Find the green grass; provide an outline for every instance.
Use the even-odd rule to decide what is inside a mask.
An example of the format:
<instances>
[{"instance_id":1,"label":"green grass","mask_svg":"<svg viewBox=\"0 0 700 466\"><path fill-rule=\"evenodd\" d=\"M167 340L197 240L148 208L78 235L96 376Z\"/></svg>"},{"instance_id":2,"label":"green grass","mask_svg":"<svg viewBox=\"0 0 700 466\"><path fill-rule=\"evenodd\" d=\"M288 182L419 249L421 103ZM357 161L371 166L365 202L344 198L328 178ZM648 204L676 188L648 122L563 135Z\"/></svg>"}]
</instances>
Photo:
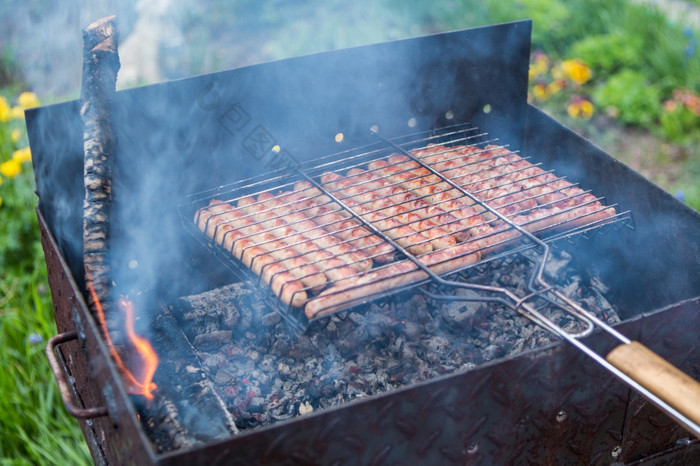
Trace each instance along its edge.
<instances>
[{"instance_id":1,"label":"green grass","mask_svg":"<svg viewBox=\"0 0 700 466\"><path fill-rule=\"evenodd\" d=\"M0 456L0 465L39 464L43 465L88 464L91 459L76 420L70 417L64 409L44 353L44 344L56 331L47 279L46 267L40 245L38 225L34 210L37 200L33 192L33 175L30 162L23 162L20 173L13 176L3 176L0 186L0 318ZM0 163L12 159L14 150L27 146L26 136L23 132L23 120L15 118L7 122L0 122ZM22 131L17 142L12 139L13 129Z\"/></svg>"},{"instance_id":2,"label":"green grass","mask_svg":"<svg viewBox=\"0 0 700 466\"><path fill-rule=\"evenodd\" d=\"M46 280L46 269L40 258L36 259L34 273L21 277L11 277L3 274L0 284L0 338L4 349L0 355L0 366L4 368L0 375L0 413L0 433L0 465L19 464L89 464L89 454L76 420L70 418L63 408L56 384L50 372L44 353L44 342L56 332Z\"/></svg>"}]
</instances>

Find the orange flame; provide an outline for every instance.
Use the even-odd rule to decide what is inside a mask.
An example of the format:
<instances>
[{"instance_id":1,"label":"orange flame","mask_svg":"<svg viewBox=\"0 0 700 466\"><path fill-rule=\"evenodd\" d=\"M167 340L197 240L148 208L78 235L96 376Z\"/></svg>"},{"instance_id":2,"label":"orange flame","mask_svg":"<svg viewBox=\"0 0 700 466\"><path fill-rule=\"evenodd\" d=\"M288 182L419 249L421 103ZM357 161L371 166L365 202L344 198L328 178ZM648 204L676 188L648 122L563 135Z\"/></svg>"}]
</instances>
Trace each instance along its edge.
<instances>
[{"instance_id":1,"label":"orange flame","mask_svg":"<svg viewBox=\"0 0 700 466\"><path fill-rule=\"evenodd\" d=\"M114 346L107 328L104 312L93 286L88 282L88 287L96 307L98 319L111 355L121 372L125 380L128 393L142 395L149 401L154 399L153 391L158 387L152 380L159 362L158 357L148 340L135 334L134 327L134 312L133 303L124 298L120 298L118 304L125 314L125 329L129 340L138 354L142 362L138 370L138 379L131 370L127 368Z\"/></svg>"}]
</instances>

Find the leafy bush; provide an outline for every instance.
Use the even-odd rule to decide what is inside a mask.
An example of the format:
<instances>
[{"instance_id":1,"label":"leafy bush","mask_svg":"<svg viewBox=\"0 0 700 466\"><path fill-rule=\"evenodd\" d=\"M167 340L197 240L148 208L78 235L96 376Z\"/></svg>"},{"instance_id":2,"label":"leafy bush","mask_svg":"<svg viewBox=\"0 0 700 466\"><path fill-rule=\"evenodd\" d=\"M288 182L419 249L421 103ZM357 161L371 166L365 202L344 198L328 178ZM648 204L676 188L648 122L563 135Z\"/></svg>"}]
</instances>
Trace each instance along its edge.
<instances>
[{"instance_id":1,"label":"leafy bush","mask_svg":"<svg viewBox=\"0 0 700 466\"><path fill-rule=\"evenodd\" d=\"M571 37L569 26L572 19L572 12L569 4L555 0L521 0L514 2L490 2L489 7L489 21L497 23L525 18L533 19L532 41L534 45L550 52L561 51L570 43Z\"/></svg>"},{"instance_id":2,"label":"leafy bush","mask_svg":"<svg viewBox=\"0 0 700 466\"><path fill-rule=\"evenodd\" d=\"M594 101L597 105L606 109L610 115L615 116L623 122L649 128L658 120L661 110L661 93L657 87L649 84L643 74L634 70L625 69L609 78L606 82L596 89L593 94Z\"/></svg>"},{"instance_id":3,"label":"leafy bush","mask_svg":"<svg viewBox=\"0 0 700 466\"><path fill-rule=\"evenodd\" d=\"M590 36L579 41L572 45L569 55L579 58L594 69L598 78L605 78L622 69L635 68L640 62L640 58L643 54L643 40L637 35L626 32L617 32Z\"/></svg>"},{"instance_id":4,"label":"leafy bush","mask_svg":"<svg viewBox=\"0 0 700 466\"><path fill-rule=\"evenodd\" d=\"M674 108L666 110L660 115L660 124L663 136L670 141L681 144L693 142L700 142L700 118L695 114L683 106L678 106Z\"/></svg>"}]
</instances>

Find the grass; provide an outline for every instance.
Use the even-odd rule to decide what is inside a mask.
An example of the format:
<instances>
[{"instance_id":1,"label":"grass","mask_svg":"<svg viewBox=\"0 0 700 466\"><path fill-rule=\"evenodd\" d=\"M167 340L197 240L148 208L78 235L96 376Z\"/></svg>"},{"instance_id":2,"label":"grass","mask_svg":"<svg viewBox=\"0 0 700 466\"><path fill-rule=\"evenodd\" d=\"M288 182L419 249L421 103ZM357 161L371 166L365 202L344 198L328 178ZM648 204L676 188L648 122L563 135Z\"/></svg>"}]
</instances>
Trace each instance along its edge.
<instances>
[{"instance_id":1,"label":"grass","mask_svg":"<svg viewBox=\"0 0 700 466\"><path fill-rule=\"evenodd\" d=\"M5 369L0 374L0 410L3 414L0 418L0 465L45 464L89 464L89 453L75 420L69 417L62 405L56 384L48 367L44 353L44 342L56 333L48 290L46 284L46 269L40 258L36 257L34 273L23 277L10 277L3 274L0 284L0 338L3 343L3 351L0 355L0 364Z\"/></svg>"},{"instance_id":2,"label":"grass","mask_svg":"<svg viewBox=\"0 0 700 466\"><path fill-rule=\"evenodd\" d=\"M43 465L86 464L90 462L89 452L76 422L65 410L44 354L44 344L56 331L47 279L47 272L40 244L37 220L33 210L38 200L34 194L33 174L28 160L13 165L12 159L17 157L17 150L27 146L26 136L23 132L24 121L16 115L8 121L0 121L0 169L2 173L0 191L0 338L2 346L0 353L0 414L0 465L39 464Z\"/></svg>"}]
</instances>

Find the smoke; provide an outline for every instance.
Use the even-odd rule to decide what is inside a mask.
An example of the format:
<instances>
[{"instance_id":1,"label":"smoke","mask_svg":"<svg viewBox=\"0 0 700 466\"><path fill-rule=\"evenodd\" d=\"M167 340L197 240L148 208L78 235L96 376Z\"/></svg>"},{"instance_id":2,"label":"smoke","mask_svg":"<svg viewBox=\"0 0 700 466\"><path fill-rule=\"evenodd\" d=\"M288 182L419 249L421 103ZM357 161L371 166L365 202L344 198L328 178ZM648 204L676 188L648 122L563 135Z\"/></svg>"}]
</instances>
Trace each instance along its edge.
<instances>
[{"instance_id":1,"label":"smoke","mask_svg":"<svg viewBox=\"0 0 700 466\"><path fill-rule=\"evenodd\" d=\"M29 0L0 6L0 43L4 61L9 62L16 75L45 101L75 98L79 94L82 56L82 29L98 18L115 14L119 20L122 68L118 83L120 89L311 53L415 36L446 30L483 24L483 18L452 16L447 12L428 5L416 5L390 0L356 3L351 2L310 0L260 2L252 0L229 2L218 0L131 0L109 1L66 0L61 2Z\"/></svg>"},{"instance_id":2,"label":"smoke","mask_svg":"<svg viewBox=\"0 0 700 466\"><path fill-rule=\"evenodd\" d=\"M153 295L156 300L140 299L141 332L146 332L151 321L146 314L159 312L159 301L170 302L179 295L211 289L216 265L182 225L191 222L193 212L178 216L189 194L258 174L270 173L282 159L291 169L309 159L368 142L370 126L378 123L381 131L404 133L412 121L416 130L431 129L437 115L453 114L461 122L488 105L497 112L521 116L525 101L523 76L527 76L528 39L511 48L503 46L514 37L490 34L479 44L470 37L433 38L422 44L404 43L344 51L336 55L309 56L255 67L204 75L185 80L128 89L118 93L113 118L119 145L115 155L112 261L117 293ZM249 10L240 16L222 15L216 31L203 28L220 11L226 11L223 2L203 2L210 10L191 1L163 0L151 3L139 1L124 4L119 12L122 68L119 87L180 77L274 58L406 36L424 32L409 26L412 16L391 17L383 7L342 6L336 10L312 1L297 2L298 10L272 10L255 1L243 2ZM76 130L76 105L70 102L44 121L32 146L45 181L38 192L53 211L51 223L65 245L71 245L73 260L80 249L80 230L82 171L80 167L83 137ZM81 29L97 17L116 12L72 2L69 7L42 12L55 18L30 19L23 27L40 30L41 53L35 57L46 66L43 73L28 69L24 74L38 92L78 94L82 55ZM478 80L490 81L498 75L505 93L497 86L466 101ZM488 71L449 58L458 53L478 60L488 56ZM376 27L370 36L362 13L371 15ZM55 51L51 35L67 34L56 41L68 55ZM529 37L529 26L520 25L515 38ZM68 135L64 150L55 153L56 140ZM273 146L279 146L284 157L271 159ZM50 186L51 179L64 179L64 187ZM339 131L346 133L341 145L334 138ZM493 53L496 45L505 49L502 55ZM466 102L463 108L453 108L455 102ZM444 46L445 56L433 52ZM346 21L347 28L331 27ZM511 75L517 85L507 85ZM509 129L506 138L519 131ZM259 13L258 23L250 18ZM73 114L63 121L68 109ZM285 22L287 28L274 29Z\"/></svg>"},{"instance_id":3,"label":"smoke","mask_svg":"<svg viewBox=\"0 0 700 466\"><path fill-rule=\"evenodd\" d=\"M348 5L338 2L325 3L314 0L293 2L235 2L180 0L135 0L118 2L73 0L48 3L30 0L6 9L7 15L3 15L3 50L24 81L44 102L77 97L80 90L82 63L82 29L99 17L116 14L119 22L121 68L117 84L120 89L311 52L412 35L421 32L415 18L390 7L390 2L377 2L369 6ZM119 137L115 174L116 238L126 238L115 246L125 276L119 281L132 282L131 275L141 277L141 287L160 287L173 264L183 267L186 259L178 254L181 239L171 233L182 228L163 212L177 211L176 199L182 201L182 194L230 181L230 173L260 163L266 171L275 165L267 149L290 134L298 132L299 116L304 114L303 99L285 107L284 96L275 97L286 113L273 127L267 123L277 108L263 108L256 100L265 94L243 101L241 89L228 89L225 82L215 77L197 80L173 92L148 86L126 94L119 92L114 123ZM32 147L38 163L39 192L49 220L76 276L80 278L81 170L81 125L74 102L49 110L55 114L36 113L29 118ZM286 92L303 94L313 91L314 69L310 68L302 88L289 88ZM203 157L211 161L206 172L187 176L189 166L201 166ZM283 146L284 160L296 163L293 155ZM231 160L231 153L239 148L244 155L240 160ZM154 257L168 257L166 264ZM336 89L333 94L348 91Z\"/></svg>"}]
</instances>

